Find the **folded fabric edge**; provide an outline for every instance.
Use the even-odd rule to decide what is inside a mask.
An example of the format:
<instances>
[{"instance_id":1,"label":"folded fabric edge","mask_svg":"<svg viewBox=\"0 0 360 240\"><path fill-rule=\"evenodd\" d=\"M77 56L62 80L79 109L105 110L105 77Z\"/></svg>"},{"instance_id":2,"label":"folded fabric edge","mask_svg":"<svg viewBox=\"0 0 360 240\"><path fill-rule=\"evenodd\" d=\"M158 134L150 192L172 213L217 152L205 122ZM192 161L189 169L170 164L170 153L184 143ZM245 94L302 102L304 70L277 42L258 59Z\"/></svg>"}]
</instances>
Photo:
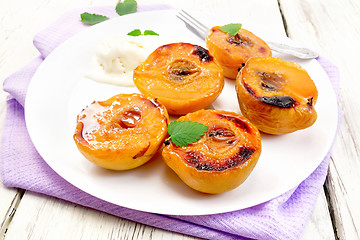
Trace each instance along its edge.
<instances>
[{"instance_id":1,"label":"folded fabric edge","mask_svg":"<svg viewBox=\"0 0 360 240\"><path fill-rule=\"evenodd\" d=\"M3 90L8 93L10 98L13 98L17 100L23 107L25 106L25 102L27 90L31 79L40 65L42 63L43 59L42 57L38 56L20 69L16 72L10 75L4 80L3 85Z\"/></svg>"}]
</instances>

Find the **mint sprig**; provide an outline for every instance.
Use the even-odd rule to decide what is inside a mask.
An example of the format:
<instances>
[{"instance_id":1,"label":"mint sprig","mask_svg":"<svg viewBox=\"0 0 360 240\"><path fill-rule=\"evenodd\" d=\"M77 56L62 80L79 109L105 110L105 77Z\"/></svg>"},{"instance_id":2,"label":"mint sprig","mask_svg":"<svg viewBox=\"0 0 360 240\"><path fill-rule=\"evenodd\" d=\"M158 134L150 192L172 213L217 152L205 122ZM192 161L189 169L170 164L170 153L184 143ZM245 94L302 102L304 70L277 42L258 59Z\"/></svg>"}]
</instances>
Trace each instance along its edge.
<instances>
[{"instance_id":1,"label":"mint sprig","mask_svg":"<svg viewBox=\"0 0 360 240\"><path fill-rule=\"evenodd\" d=\"M229 34L230 35L235 36L241 28L242 26L242 24L238 23L229 23L231 24L227 24L220 27L220 30L224 32Z\"/></svg>"},{"instance_id":2,"label":"mint sprig","mask_svg":"<svg viewBox=\"0 0 360 240\"><path fill-rule=\"evenodd\" d=\"M145 30L143 34L140 29L135 29L133 30L126 35L135 36L145 35L143 36L150 35L154 35L159 36L159 34L151 30Z\"/></svg>"},{"instance_id":3,"label":"mint sprig","mask_svg":"<svg viewBox=\"0 0 360 240\"><path fill-rule=\"evenodd\" d=\"M124 0L123 2L119 1L115 9L116 11L120 16L132 13L135 13L137 10L137 2L134 0Z\"/></svg>"},{"instance_id":4,"label":"mint sprig","mask_svg":"<svg viewBox=\"0 0 360 240\"><path fill-rule=\"evenodd\" d=\"M137 4L136 0L125 0L122 2L119 0L115 8L116 11L120 16L128 14L137 12ZM87 12L85 12L80 15L81 17L81 22L82 22L89 25L93 25L104 21L109 19L109 17L97 14L91 14Z\"/></svg>"},{"instance_id":5,"label":"mint sprig","mask_svg":"<svg viewBox=\"0 0 360 240\"><path fill-rule=\"evenodd\" d=\"M107 17L102 15L87 13L89 12L85 12L80 15L81 17L81 22L82 22L89 25L93 25L104 21L110 19Z\"/></svg>"},{"instance_id":6,"label":"mint sprig","mask_svg":"<svg viewBox=\"0 0 360 240\"><path fill-rule=\"evenodd\" d=\"M205 133L207 131L208 127L208 126L198 122L188 121L174 121L169 124L167 130L169 134L170 135L168 139L166 139L165 143L169 143L170 139L177 147L183 147L193 143L200 139Z\"/></svg>"}]
</instances>

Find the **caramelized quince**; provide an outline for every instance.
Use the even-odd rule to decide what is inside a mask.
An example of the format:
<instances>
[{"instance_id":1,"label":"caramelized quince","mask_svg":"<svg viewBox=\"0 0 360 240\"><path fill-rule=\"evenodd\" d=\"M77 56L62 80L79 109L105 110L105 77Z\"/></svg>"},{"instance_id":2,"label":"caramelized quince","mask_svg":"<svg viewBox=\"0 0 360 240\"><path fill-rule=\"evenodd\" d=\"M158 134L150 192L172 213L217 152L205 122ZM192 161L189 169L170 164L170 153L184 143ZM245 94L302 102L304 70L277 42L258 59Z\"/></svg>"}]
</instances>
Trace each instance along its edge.
<instances>
[{"instance_id":1,"label":"caramelized quince","mask_svg":"<svg viewBox=\"0 0 360 240\"><path fill-rule=\"evenodd\" d=\"M134 168L143 164L152 158L162 144L167 134L168 114L164 106L154 99L138 94L119 94L105 101L95 101L81 112L78 116L76 129L73 137L78 148L83 155L90 161L104 168L114 170L125 170Z\"/></svg>"},{"instance_id":2,"label":"caramelized quince","mask_svg":"<svg viewBox=\"0 0 360 240\"><path fill-rule=\"evenodd\" d=\"M134 71L133 79L135 84L139 91L156 99L163 104L164 104L170 114L177 115L181 115L207 107L216 99L223 89L224 83L223 71L206 49L199 46L186 43L171 43L173 44L164 45L158 48L152 53L149 56L144 63L138 66Z\"/></svg>"},{"instance_id":3,"label":"caramelized quince","mask_svg":"<svg viewBox=\"0 0 360 240\"><path fill-rule=\"evenodd\" d=\"M236 188L245 181L255 166L261 153L261 139L260 134L256 127L247 119L236 113L219 110L201 110L188 114L179 118L178 121L192 121L199 122L209 127L206 133L196 142L185 147L178 147L171 142L162 150L162 155L165 162L180 178L186 184L190 187L198 191L212 194L216 194L231 190Z\"/></svg>"},{"instance_id":4,"label":"caramelized quince","mask_svg":"<svg viewBox=\"0 0 360 240\"><path fill-rule=\"evenodd\" d=\"M264 57L273 56L270 47L260 38L251 32L245 29L241 28L235 36L230 35L227 33L222 31L219 26L214 26L210 31L206 39L206 45L210 52L219 63L222 67L224 71L224 76L230 79L236 79L237 74L240 67L251 57Z\"/></svg>"},{"instance_id":5,"label":"caramelized quince","mask_svg":"<svg viewBox=\"0 0 360 240\"><path fill-rule=\"evenodd\" d=\"M314 124L317 118L317 114L314 107L318 97L318 92L316 87L306 70L296 63L285 61L278 58L266 57L262 57L249 59L239 73L236 80L236 88L239 104L242 114L250 120L260 131L271 134L281 134L288 133L307 128Z\"/></svg>"}]
</instances>

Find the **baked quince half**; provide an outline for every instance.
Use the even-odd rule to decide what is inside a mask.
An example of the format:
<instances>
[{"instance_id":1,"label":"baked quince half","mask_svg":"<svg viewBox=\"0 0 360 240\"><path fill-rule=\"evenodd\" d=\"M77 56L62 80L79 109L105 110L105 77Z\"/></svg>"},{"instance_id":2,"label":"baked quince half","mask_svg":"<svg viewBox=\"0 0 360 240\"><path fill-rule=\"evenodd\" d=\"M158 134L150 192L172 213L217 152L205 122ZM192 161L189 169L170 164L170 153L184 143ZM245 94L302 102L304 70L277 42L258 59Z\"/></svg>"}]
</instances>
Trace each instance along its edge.
<instances>
[{"instance_id":1,"label":"baked quince half","mask_svg":"<svg viewBox=\"0 0 360 240\"><path fill-rule=\"evenodd\" d=\"M238 69L251 57L264 57L273 56L270 48L265 41L251 32L243 28L241 28L235 36L233 36L221 30L219 26L214 26L210 31L206 39L206 45L210 53L219 63L222 67L224 71L224 76L230 79L235 79L238 73Z\"/></svg>"},{"instance_id":2,"label":"baked quince half","mask_svg":"<svg viewBox=\"0 0 360 240\"><path fill-rule=\"evenodd\" d=\"M238 74L235 85L237 93L239 104L242 114L252 122L262 132L275 135L289 133L312 126L318 117L314 107L318 97L318 92L316 87L306 70L296 63L285 61L278 58L266 57L260 58L250 58Z\"/></svg>"},{"instance_id":3,"label":"baked quince half","mask_svg":"<svg viewBox=\"0 0 360 240\"><path fill-rule=\"evenodd\" d=\"M119 94L105 101L95 101L83 110L77 117L77 123L75 132L73 137L78 148L85 158L99 166L107 169L116 170L126 170L135 168L145 163L152 158L162 145L167 134L168 114L164 106L154 99L138 94Z\"/></svg>"},{"instance_id":4,"label":"baked quince half","mask_svg":"<svg viewBox=\"0 0 360 240\"><path fill-rule=\"evenodd\" d=\"M145 62L140 65L134 70L133 81L140 92L155 98L165 106L170 114L175 115L183 115L190 112L205 108L211 104L218 96L222 91L224 84L223 70L214 60L207 50L200 46L181 42L161 46L148 56Z\"/></svg>"},{"instance_id":5,"label":"baked quince half","mask_svg":"<svg viewBox=\"0 0 360 240\"><path fill-rule=\"evenodd\" d=\"M190 187L200 192L212 194L217 194L235 189L245 181L255 166L259 158L261 151L261 139L260 134L256 127L248 120L241 115L231 112L220 110L200 110L181 117L176 121L192 121L201 123L208 126L208 130L199 140L194 143L184 147L178 147L171 142L163 148L162 155L165 162L180 178L186 184Z\"/></svg>"}]
</instances>

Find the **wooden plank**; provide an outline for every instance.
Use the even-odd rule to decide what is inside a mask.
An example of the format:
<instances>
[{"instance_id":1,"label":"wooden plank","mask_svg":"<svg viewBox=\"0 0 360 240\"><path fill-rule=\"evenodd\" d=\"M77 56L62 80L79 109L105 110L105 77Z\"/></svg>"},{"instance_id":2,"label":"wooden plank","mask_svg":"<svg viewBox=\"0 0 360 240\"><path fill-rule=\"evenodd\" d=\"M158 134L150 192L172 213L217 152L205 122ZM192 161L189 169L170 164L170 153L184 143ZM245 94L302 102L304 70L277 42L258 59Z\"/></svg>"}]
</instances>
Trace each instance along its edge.
<instances>
[{"instance_id":1,"label":"wooden plank","mask_svg":"<svg viewBox=\"0 0 360 240\"><path fill-rule=\"evenodd\" d=\"M20 200L19 194L17 189L9 188L4 187L0 182L0 197L1 201L0 208L0 239L4 239L3 238L8 227L15 212L16 207ZM7 24L6 13L6 7L2 6L6 3L0 3L0 21L1 25L0 44L0 81L1 85L6 76L16 69L16 68L13 64L13 68L6 64L9 54L5 48L8 44L7 43L11 34L11 31ZM6 100L7 94L3 91L1 86L0 91L0 137L2 132L5 117L6 113Z\"/></svg>"},{"instance_id":2,"label":"wooden plank","mask_svg":"<svg viewBox=\"0 0 360 240\"><path fill-rule=\"evenodd\" d=\"M305 229L301 237L301 240L317 239L319 240L323 239L324 240L335 240L336 238L333 230L330 216L326 197L324 191L322 191L318 199L314 210L309 222L305 228Z\"/></svg>"},{"instance_id":3,"label":"wooden plank","mask_svg":"<svg viewBox=\"0 0 360 240\"><path fill-rule=\"evenodd\" d=\"M303 0L295 1L289 1L281 0L281 9L287 21L288 30L290 37L310 45L316 46L320 53L335 63L339 68L341 76L341 85L339 101L339 105L343 113L338 135L332 153L332 160L330 166L329 175L326 182L326 191L331 206L334 224L336 228L338 239L360 239L360 208L359 204L360 198L360 192L357 190L360 183L360 165L359 156L360 124L358 120L360 116L360 106L359 108L360 96L358 93L360 83L357 76L358 64L358 57L360 53L360 48L358 44L360 40L360 27L357 23L360 19L360 2L355 0L350 0L342 1L338 0L318 1Z\"/></svg>"},{"instance_id":4,"label":"wooden plank","mask_svg":"<svg viewBox=\"0 0 360 240\"><path fill-rule=\"evenodd\" d=\"M18 212L15 216L14 220L6 235L6 239L81 239L85 240L96 239L169 239L196 239L191 237L162 230L150 227L120 218L91 209L78 206L78 205L50 197L45 197L36 193L27 192L18 208Z\"/></svg>"},{"instance_id":5,"label":"wooden plank","mask_svg":"<svg viewBox=\"0 0 360 240\"><path fill-rule=\"evenodd\" d=\"M16 189L8 188L4 187L0 182L0 197L1 201L0 208L0 239L4 232L7 227L8 219L9 219L9 215L12 211L12 204L17 195L17 191ZM6 99L6 95L1 89L0 92L0 136L2 131L6 112L6 107L5 103ZM1 137L0 140L1 142ZM0 148L1 150L1 145ZM1 175L0 178L1 180Z\"/></svg>"},{"instance_id":6,"label":"wooden plank","mask_svg":"<svg viewBox=\"0 0 360 240\"><path fill-rule=\"evenodd\" d=\"M24 190L22 190L7 188L2 185L0 185L0 196L1 201L0 210L1 223L0 224L0 239L3 239L5 236L8 228L12 220L12 219L16 212L16 210L21 200L22 195L23 197Z\"/></svg>"}]
</instances>

